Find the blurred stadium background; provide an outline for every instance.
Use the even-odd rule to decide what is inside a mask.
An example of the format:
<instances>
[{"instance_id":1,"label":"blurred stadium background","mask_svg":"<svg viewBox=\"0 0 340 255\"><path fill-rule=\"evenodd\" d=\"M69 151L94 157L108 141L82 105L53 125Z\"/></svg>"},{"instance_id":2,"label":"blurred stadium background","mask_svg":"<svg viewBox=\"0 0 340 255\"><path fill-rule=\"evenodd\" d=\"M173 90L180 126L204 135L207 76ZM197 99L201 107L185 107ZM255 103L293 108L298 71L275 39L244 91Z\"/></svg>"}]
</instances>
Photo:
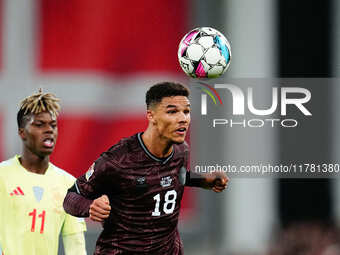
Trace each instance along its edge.
<instances>
[{"instance_id":1,"label":"blurred stadium background","mask_svg":"<svg viewBox=\"0 0 340 255\"><path fill-rule=\"evenodd\" d=\"M19 101L41 87L58 95L62 100L62 112L59 122L59 139L52 161L77 177L87 169L100 153L123 137L128 136L146 127L144 97L147 87L158 81L169 80L188 82L177 62L177 46L183 35L194 27L210 26L219 30L229 38L232 46L233 60L225 77L337 77L340 72L340 3L335 0L298 1L270 0L172 0L124 1L102 0L0 0L0 161L22 151L17 133L16 116ZM337 227L340 220L340 182L336 180L280 179L233 179L227 192L222 195L187 189L183 205L180 227L185 248L185 254L204 254L208 255L237 254L299 254L328 255L340 254ZM318 120L321 124L305 129L298 129L291 133L282 133L278 130L266 133L264 137L237 135L230 136L224 150L226 159L257 157L246 153L255 149L269 161L314 158L316 163L327 161L337 162L340 154L339 118L337 110L340 106L338 101L339 89L330 90L327 86L323 92L326 103L317 107L323 114L323 119ZM87 240L88 254L92 254L96 239L100 230L100 225L88 222ZM241 146L244 139L254 148L245 148ZM298 138L299 142L292 144L292 137Z\"/></svg>"}]
</instances>

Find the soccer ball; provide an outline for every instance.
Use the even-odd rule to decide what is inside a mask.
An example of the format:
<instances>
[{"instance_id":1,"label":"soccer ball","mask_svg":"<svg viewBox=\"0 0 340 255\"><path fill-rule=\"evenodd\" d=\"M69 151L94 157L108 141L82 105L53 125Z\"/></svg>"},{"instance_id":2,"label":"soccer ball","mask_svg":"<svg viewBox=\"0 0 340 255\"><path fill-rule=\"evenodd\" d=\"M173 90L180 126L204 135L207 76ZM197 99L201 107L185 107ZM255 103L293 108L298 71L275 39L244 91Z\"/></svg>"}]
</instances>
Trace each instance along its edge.
<instances>
[{"instance_id":1,"label":"soccer ball","mask_svg":"<svg viewBox=\"0 0 340 255\"><path fill-rule=\"evenodd\" d=\"M223 34L215 29L208 27L201 27L192 30L183 37L179 45L178 52L178 59L181 67L188 76L195 78L216 78L223 74L228 69L231 59L231 49L230 44Z\"/></svg>"}]
</instances>

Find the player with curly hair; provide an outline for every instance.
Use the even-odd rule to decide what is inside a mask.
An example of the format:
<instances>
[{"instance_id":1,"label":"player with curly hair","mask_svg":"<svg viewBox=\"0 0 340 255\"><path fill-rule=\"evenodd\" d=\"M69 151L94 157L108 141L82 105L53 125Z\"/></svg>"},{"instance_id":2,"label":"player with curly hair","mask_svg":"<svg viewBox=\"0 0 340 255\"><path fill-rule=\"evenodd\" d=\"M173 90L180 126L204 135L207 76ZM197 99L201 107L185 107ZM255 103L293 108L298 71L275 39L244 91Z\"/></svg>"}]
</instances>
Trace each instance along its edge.
<instances>
[{"instance_id":1,"label":"player with curly hair","mask_svg":"<svg viewBox=\"0 0 340 255\"><path fill-rule=\"evenodd\" d=\"M57 123L57 117L60 110L59 100L54 94L39 92L24 99L17 114L18 134L22 141L23 149L21 154L0 163L0 254L9 255L57 255L59 237L61 233L66 255L86 255L84 235L86 228L84 220L77 218L66 213L63 208L63 200L68 188L74 183L75 178L61 169L50 163L50 155L54 149L58 134Z\"/></svg>"}]
</instances>

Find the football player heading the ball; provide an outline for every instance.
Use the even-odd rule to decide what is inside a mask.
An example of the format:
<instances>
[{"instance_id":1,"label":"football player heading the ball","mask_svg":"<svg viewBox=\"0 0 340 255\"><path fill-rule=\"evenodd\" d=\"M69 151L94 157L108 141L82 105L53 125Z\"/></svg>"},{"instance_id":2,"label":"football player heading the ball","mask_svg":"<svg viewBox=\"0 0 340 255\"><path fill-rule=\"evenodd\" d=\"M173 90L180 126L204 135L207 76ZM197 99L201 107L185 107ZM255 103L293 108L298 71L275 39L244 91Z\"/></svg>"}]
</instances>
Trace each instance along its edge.
<instances>
[{"instance_id":1,"label":"football player heading the ball","mask_svg":"<svg viewBox=\"0 0 340 255\"><path fill-rule=\"evenodd\" d=\"M49 158L54 149L58 134L57 123L57 117L60 107L58 103L59 99L52 94L40 92L24 99L17 114L18 131L23 147L22 155L17 155L10 159L0 163L0 254L8 255L31 254L57 255L59 237L62 233L65 255L82 255L86 254L84 235L83 233L86 229L85 223L83 219L76 218L66 213L63 208L63 200L68 189L73 185L75 178L69 174L50 163Z\"/></svg>"},{"instance_id":2,"label":"football player heading the ball","mask_svg":"<svg viewBox=\"0 0 340 255\"><path fill-rule=\"evenodd\" d=\"M220 192L225 189L228 179L223 173L192 179L186 168L188 161L188 147L185 142L185 138L190 122L190 111L189 92L187 88L181 84L169 82L163 82L153 86L146 92L147 117L149 124L145 131L121 140L107 151L103 153L86 174L77 179L76 183L69 191L64 201L64 207L67 212L75 216L88 217L96 221L103 222L104 231L100 234L96 245L95 254L153 254L172 255L183 254L182 246L177 227L181 201L185 186L196 186Z\"/></svg>"}]
</instances>

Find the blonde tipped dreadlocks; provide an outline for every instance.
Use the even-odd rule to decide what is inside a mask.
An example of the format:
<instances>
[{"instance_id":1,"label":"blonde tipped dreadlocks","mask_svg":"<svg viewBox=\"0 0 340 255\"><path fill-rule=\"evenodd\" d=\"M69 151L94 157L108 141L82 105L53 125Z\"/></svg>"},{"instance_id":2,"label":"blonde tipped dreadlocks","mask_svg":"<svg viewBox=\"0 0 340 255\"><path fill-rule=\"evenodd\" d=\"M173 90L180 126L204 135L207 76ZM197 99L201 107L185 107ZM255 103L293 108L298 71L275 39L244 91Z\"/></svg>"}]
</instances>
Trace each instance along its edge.
<instances>
[{"instance_id":1,"label":"blonde tipped dreadlocks","mask_svg":"<svg viewBox=\"0 0 340 255\"><path fill-rule=\"evenodd\" d=\"M38 93L28 97L23 100L20 105L20 110L24 110L24 116L28 113L38 114L38 113L46 111L50 112L50 113L54 119L57 115L58 115L60 110L60 106L58 102L61 101L53 94L49 93L43 94L42 89L40 88Z\"/></svg>"},{"instance_id":2,"label":"blonde tipped dreadlocks","mask_svg":"<svg viewBox=\"0 0 340 255\"><path fill-rule=\"evenodd\" d=\"M55 119L58 115L60 110L60 106L58 102L60 101L55 95L50 93L46 93L44 94L40 88L39 92L28 97L23 100L20 104L20 109L18 113L17 114L17 120L18 126L19 128L23 127L26 122L29 118L30 114L37 114L46 111L50 113L53 119Z\"/></svg>"}]
</instances>

